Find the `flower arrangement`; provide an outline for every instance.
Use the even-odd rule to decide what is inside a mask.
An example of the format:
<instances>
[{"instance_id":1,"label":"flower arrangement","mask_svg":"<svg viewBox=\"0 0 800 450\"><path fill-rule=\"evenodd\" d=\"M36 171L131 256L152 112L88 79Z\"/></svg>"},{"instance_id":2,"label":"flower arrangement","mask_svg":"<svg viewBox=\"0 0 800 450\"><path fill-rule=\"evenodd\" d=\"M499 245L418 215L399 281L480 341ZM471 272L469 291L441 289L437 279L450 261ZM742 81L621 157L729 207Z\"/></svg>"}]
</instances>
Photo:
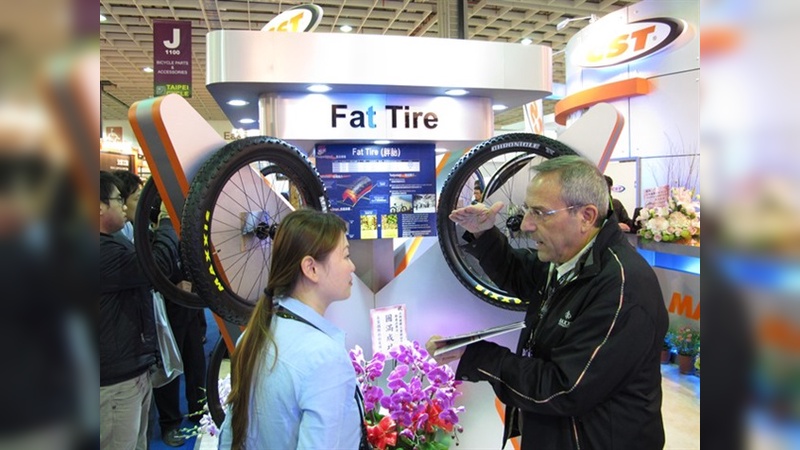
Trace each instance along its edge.
<instances>
[{"instance_id":1,"label":"flower arrangement","mask_svg":"<svg viewBox=\"0 0 800 450\"><path fill-rule=\"evenodd\" d=\"M448 448L452 439L457 440L456 433L464 430L458 424L458 415L465 409L454 405L455 398L461 394L456 388L461 382L456 380L452 369L446 365L438 365L417 341L400 343L387 353L378 352L367 362L359 345L349 352L357 377L357 381L363 393L368 440L374 448L382 450L410 449L431 450L443 450ZM396 361L387 378L388 393L377 382L391 358Z\"/></svg>"},{"instance_id":2,"label":"flower arrangement","mask_svg":"<svg viewBox=\"0 0 800 450\"><path fill-rule=\"evenodd\" d=\"M671 338L671 345L679 355L692 356L699 352L700 344L700 333L688 326L683 326L675 332L672 332L668 334Z\"/></svg>"},{"instance_id":3,"label":"flower arrangement","mask_svg":"<svg viewBox=\"0 0 800 450\"><path fill-rule=\"evenodd\" d=\"M207 400L203 408L200 412L203 414L198 424L193 427L181 429L181 436L187 438L197 436L204 434L208 434L215 437L219 434L219 430L211 415ZM220 405L225 405L231 390L231 378L229 373L223 378L218 380L218 388Z\"/></svg>"},{"instance_id":4,"label":"flower arrangement","mask_svg":"<svg viewBox=\"0 0 800 450\"><path fill-rule=\"evenodd\" d=\"M681 187L671 189L669 198L666 206L647 208L642 208L637 221L640 225L638 235L646 239L651 239L658 242L668 242L691 239L700 236L700 210L699 197L694 195L694 191Z\"/></svg>"}]
</instances>

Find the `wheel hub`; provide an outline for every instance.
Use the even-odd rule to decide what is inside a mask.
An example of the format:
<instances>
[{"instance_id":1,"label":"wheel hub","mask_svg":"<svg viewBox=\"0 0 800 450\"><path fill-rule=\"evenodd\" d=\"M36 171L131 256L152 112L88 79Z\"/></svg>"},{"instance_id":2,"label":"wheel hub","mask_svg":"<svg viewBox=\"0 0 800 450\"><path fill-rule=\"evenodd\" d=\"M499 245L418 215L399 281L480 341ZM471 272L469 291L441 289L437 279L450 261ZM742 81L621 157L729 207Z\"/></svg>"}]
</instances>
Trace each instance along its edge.
<instances>
[{"instance_id":1,"label":"wheel hub","mask_svg":"<svg viewBox=\"0 0 800 450\"><path fill-rule=\"evenodd\" d=\"M274 237L274 234L271 233L272 226L261 220L256 226L254 230L254 234L258 239L263 240Z\"/></svg>"},{"instance_id":2,"label":"wheel hub","mask_svg":"<svg viewBox=\"0 0 800 450\"><path fill-rule=\"evenodd\" d=\"M507 229L513 232L517 232L520 231L523 218L521 215L512 215L507 218L506 225Z\"/></svg>"}]
</instances>

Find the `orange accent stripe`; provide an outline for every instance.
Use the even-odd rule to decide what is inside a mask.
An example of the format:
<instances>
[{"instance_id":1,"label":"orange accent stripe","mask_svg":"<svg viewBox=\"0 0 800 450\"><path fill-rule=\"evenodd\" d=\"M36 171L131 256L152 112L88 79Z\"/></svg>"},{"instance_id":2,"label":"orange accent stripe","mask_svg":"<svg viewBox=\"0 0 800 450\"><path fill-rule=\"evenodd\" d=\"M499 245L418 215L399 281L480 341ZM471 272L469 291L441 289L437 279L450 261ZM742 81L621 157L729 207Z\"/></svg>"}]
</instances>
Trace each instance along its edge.
<instances>
[{"instance_id":1,"label":"orange accent stripe","mask_svg":"<svg viewBox=\"0 0 800 450\"><path fill-rule=\"evenodd\" d=\"M591 88L566 97L559 101L555 106L555 122L561 125L566 125L566 120L569 115L578 110L589 107L600 102L609 101L634 96L648 94L652 89L651 83L647 79L638 77L610 83Z\"/></svg>"},{"instance_id":2,"label":"orange accent stripe","mask_svg":"<svg viewBox=\"0 0 800 450\"><path fill-rule=\"evenodd\" d=\"M448 152L443 155L443 156L436 168L436 176L438 177L441 171L442 171L450 157L451 153L452 152Z\"/></svg>"},{"instance_id":3,"label":"orange accent stripe","mask_svg":"<svg viewBox=\"0 0 800 450\"><path fill-rule=\"evenodd\" d=\"M721 26L715 27L708 27L704 26L700 35L700 53L701 57L715 56L727 53L740 47L742 38L739 32L735 28Z\"/></svg>"},{"instance_id":4,"label":"orange accent stripe","mask_svg":"<svg viewBox=\"0 0 800 450\"><path fill-rule=\"evenodd\" d=\"M181 189L184 201L188 194L189 184L176 153L174 146L167 132L161 112L160 108L160 104L164 97L160 97L154 102L152 108L152 114L154 125L163 145L171 167ZM171 218L177 218L172 221L178 235L180 238L180 216L174 206L167 198L165 204ZM165 190L160 192L167 192ZM166 200L162 198L162 201Z\"/></svg>"},{"instance_id":5,"label":"orange accent stripe","mask_svg":"<svg viewBox=\"0 0 800 450\"><path fill-rule=\"evenodd\" d=\"M227 327L227 323L221 317L214 313L212 313L214 319L218 326L218 328L222 337L225 342L229 352L229 354L232 354L236 344L228 331ZM245 330L245 326L239 326L240 330L243 331Z\"/></svg>"},{"instance_id":6,"label":"orange accent stripe","mask_svg":"<svg viewBox=\"0 0 800 450\"><path fill-rule=\"evenodd\" d=\"M412 242L407 251L403 259L396 269L395 273L395 277L399 276L400 273L405 270L413 257L419 246L423 237L417 236L413 238Z\"/></svg>"},{"instance_id":7,"label":"orange accent stripe","mask_svg":"<svg viewBox=\"0 0 800 450\"><path fill-rule=\"evenodd\" d=\"M504 404L496 396L495 400L495 404L496 410L502 422L504 423L504 419L505 415L504 410ZM520 450L520 445L519 438L515 437L515 438L511 439L512 445L515 450Z\"/></svg>"},{"instance_id":8,"label":"orange accent stripe","mask_svg":"<svg viewBox=\"0 0 800 450\"><path fill-rule=\"evenodd\" d=\"M137 117L137 111L139 107L146 107L142 103L147 101L143 100L134 103L130 108L128 112L128 119L131 126L144 155L149 164L152 177L159 193L166 193L167 191L163 183L159 167L153 163L155 160L147 141L144 136ZM179 217L174 207L169 200L167 196L161 195L171 219ZM180 220L171 220L179 238L181 235ZM156 109L162 98L158 98L153 103L152 108ZM182 169L180 174L183 175Z\"/></svg>"}]
</instances>

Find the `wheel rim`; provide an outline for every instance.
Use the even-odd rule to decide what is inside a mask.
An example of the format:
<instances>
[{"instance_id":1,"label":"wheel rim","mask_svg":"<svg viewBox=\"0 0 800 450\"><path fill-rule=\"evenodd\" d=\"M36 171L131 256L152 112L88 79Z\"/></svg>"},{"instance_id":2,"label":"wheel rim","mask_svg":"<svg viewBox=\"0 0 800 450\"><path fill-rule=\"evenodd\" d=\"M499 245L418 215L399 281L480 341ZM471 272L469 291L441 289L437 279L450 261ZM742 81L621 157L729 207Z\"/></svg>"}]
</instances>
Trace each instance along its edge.
<instances>
[{"instance_id":1,"label":"wheel rim","mask_svg":"<svg viewBox=\"0 0 800 450\"><path fill-rule=\"evenodd\" d=\"M295 209L309 206L290 171L284 169L281 163L266 158L257 158L235 168L229 176L220 191L207 223L209 243L218 273L231 292L239 297L246 303L254 305L267 285L273 239L282 218ZM270 168L265 175L262 171L266 166Z\"/></svg>"},{"instance_id":2,"label":"wheel rim","mask_svg":"<svg viewBox=\"0 0 800 450\"><path fill-rule=\"evenodd\" d=\"M486 274L477 259L465 251L468 242L465 229L449 220L448 215L454 209L464 206L465 191L472 192L472 183L479 176L486 180L483 203L489 206L500 200L505 205L497 215L495 225L507 238L512 248L532 250L536 243L520 230L523 214L521 206L524 202L528 183L536 172L531 168L547 159L565 154L575 154L572 150L560 143L538 135L513 134L494 138L478 145L456 164L444 184L438 209L437 226L440 245L448 265L461 283L482 300L504 309L525 310L527 302L498 287ZM518 139L527 145L507 145ZM528 145L532 140L536 145Z\"/></svg>"}]
</instances>

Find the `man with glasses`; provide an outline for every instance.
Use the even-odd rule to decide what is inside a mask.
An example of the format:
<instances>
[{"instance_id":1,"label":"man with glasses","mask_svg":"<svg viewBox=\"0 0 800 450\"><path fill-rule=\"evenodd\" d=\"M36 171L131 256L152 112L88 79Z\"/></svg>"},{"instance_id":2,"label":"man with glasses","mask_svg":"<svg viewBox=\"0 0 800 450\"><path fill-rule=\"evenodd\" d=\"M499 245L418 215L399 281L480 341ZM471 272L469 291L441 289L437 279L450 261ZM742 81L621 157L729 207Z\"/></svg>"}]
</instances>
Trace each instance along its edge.
<instances>
[{"instance_id":1,"label":"man with glasses","mask_svg":"<svg viewBox=\"0 0 800 450\"><path fill-rule=\"evenodd\" d=\"M100 248L99 354L100 358L100 449L146 449L149 408L152 396L148 370L156 361L157 346L150 281L142 271L133 244L124 237L115 235L127 222L125 198L121 195L122 182L109 172L100 171L100 216L99 220ZM153 243L153 251L157 263L165 274L177 273L178 241L176 233L166 212L162 210Z\"/></svg>"},{"instance_id":2,"label":"man with glasses","mask_svg":"<svg viewBox=\"0 0 800 450\"><path fill-rule=\"evenodd\" d=\"M522 449L618 448L661 449L664 445L661 399L660 353L669 320L656 274L622 234L610 207L606 180L592 163L578 156L563 156L540 163L526 190L522 228L536 244L536 249L512 249L503 233L494 226L496 215L504 206L500 201L489 207L481 203L454 210L449 217L475 236L465 250L477 258L492 282L529 303L516 352L485 340L438 356L439 363L460 359L455 376L465 381L488 381L506 408L504 440L522 434ZM428 343L429 351L434 349L434 337Z\"/></svg>"}]
</instances>

